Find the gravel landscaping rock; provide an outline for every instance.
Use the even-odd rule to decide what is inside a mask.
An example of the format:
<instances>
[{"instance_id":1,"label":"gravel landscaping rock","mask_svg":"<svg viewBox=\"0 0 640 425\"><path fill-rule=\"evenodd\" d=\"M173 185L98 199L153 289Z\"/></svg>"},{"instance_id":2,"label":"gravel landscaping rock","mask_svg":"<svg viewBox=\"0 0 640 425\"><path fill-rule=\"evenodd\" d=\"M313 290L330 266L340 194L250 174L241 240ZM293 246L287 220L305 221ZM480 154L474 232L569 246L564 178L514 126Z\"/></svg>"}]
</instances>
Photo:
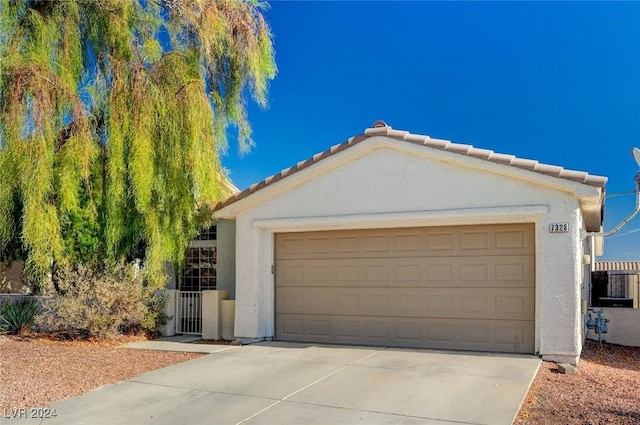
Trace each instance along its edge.
<instances>
[{"instance_id":1,"label":"gravel landscaping rock","mask_svg":"<svg viewBox=\"0 0 640 425\"><path fill-rule=\"evenodd\" d=\"M562 425L640 424L640 347L628 347L606 344L601 345L595 342L588 341L584 348L577 369L573 375L559 373L557 365L551 362L544 362L541 366L516 420L517 425Z\"/></svg>"},{"instance_id":2,"label":"gravel landscaping rock","mask_svg":"<svg viewBox=\"0 0 640 425\"><path fill-rule=\"evenodd\" d=\"M135 341L137 339L127 338L110 341L95 342L81 341L59 341L38 337L24 337L0 336L0 412L15 409L47 406L56 401L75 396L104 385L128 379L146 372L199 357L201 354L130 349L118 347L123 343Z\"/></svg>"}]
</instances>

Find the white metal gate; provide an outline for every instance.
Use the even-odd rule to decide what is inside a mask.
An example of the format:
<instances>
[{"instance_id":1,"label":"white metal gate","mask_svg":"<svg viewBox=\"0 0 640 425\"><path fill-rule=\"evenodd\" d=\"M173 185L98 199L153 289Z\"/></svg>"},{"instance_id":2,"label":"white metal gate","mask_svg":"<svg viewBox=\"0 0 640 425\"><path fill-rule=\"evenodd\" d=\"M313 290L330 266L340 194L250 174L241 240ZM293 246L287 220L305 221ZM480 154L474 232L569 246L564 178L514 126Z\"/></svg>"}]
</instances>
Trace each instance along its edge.
<instances>
[{"instance_id":1,"label":"white metal gate","mask_svg":"<svg viewBox=\"0 0 640 425\"><path fill-rule=\"evenodd\" d=\"M202 291L177 291L176 302L176 333L181 334L196 334L198 335L202 333Z\"/></svg>"}]
</instances>

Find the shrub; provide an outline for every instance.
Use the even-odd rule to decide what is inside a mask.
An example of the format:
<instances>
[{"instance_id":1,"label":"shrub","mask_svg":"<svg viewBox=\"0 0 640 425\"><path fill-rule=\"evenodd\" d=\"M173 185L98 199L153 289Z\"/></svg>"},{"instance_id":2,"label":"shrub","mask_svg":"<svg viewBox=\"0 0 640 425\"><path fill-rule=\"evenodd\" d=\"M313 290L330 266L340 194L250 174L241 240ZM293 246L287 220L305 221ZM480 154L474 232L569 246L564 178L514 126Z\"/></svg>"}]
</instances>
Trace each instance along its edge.
<instances>
[{"instance_id":1,"label":"shrub","mask_svg":"<svg viewBox=\"0 0 640 425\"><path fill-rule=\"evenodd\" d=\"M53 280L57 288L58 294L38 316L36 322L41 330L64 333L74 337L86 337L109 338L121 333L142 332L152 332L166 320L163 313L164 299L156 290L146 285L143 274L136 266L119 264L114 266L88 267L90 266L63 267L56 271Z\"/></svg>"},{"instance_id":2,"label":"shrub","mask_svg":"<svg viewBox=\"0 0 640 425\"><path fill-rule=\"evenodd\" d=\"M14 335L18 335L30 330L33 325L38 309L38 300L32 297L22 297L19 299L3 301L0 306L0 333L8 333Z\"/></svg>"}]
</instances>

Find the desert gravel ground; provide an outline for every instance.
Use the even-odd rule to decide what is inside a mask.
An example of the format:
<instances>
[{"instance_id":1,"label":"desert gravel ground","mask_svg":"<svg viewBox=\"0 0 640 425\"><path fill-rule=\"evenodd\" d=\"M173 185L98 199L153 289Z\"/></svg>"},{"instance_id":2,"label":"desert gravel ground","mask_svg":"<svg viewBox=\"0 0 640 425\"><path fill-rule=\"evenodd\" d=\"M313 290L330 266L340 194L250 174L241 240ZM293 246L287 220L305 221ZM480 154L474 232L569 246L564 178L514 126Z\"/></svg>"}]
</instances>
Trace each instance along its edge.
<instances>
[{"instance_id":1,"label":"desert gravel ground","mask_svg":"<svg viewBox=\"0 0 640 425\"><path fill-rule=\"evenodd\" d=\"M583 350L577 371L574 375L558 374L556 364L549 362L543 362L514 424L521 425L561 425L640 424L640 347L628 347L606 344L601 345L595 342L588 341Z\"/></svg>"},{"instance_id":2,"label":"desert gravel ground","mask_svg":"<svg viewBox=\"0 0 640 425\"><path fill-rule=\"evenodd\" d=\"M202 356L200 354L157 351L122 348L118 346L136 339L130 338L99 342L77 341L59 341L35 337L0 336L0 412L5 412L11 409L38 407L45 407L56 401L82 394L100 386L128 379L145 372L193 359Z\"/></svg>"},{"instance_id":3,"label":"desert gravel ground","mask_svg":"<svg viewBox=\"0 0 640 425\"><path fill-rule=\"evenodd\" d=\"M0 336L0 411L21 408L46 406L61 399L76 396L103 385L127 379L151 370L196 358L199 354L130 349L117 346L133 340L129 339L106 342L58 341L34 337L18 337ZM514 424L520 425L563 425L640 424L640 347L635 348L587 342L576 375L559 375L555 363L543 362Z\"/></svg>"}]
</instances>

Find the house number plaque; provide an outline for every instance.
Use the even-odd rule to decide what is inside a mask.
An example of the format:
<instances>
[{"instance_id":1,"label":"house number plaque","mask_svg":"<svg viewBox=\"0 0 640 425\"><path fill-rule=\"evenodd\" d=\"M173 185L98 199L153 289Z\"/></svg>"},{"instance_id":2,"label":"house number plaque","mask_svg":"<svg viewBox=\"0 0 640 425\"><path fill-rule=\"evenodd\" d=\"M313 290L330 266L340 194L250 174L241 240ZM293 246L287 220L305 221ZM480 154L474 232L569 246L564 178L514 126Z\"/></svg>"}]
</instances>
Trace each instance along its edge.
<instances>
[{"instance_id":1,"label":"house number plaque","mask_svg":"<svg viewBox=\"0 0 640 425\"><path fill-rule=\"evenodd\" d=\"M552 233L567 233L569 230L569 223L550 223L549 226L549 232Z\"/></svg>"}]
</instances>

